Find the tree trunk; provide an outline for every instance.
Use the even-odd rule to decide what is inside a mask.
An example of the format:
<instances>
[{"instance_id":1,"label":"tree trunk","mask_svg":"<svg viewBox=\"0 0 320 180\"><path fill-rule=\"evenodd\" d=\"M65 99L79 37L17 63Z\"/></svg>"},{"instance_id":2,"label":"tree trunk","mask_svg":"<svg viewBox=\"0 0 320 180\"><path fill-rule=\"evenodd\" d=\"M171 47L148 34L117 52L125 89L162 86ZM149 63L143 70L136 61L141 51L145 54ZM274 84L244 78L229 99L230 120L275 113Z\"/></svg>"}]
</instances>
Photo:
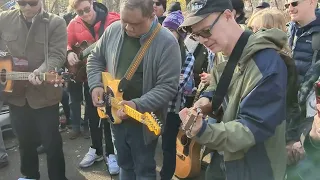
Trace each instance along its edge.
<instances>
[{"instance_id":1,"label":"tree trunk","mask_svg":"<svg viewBox=\"0 0 320 180\"><path fill-rule=\"evenodd\" d=\"M278 1L276 0L274 0L276 8L279 9Z\"/></svg>"},{"instance_id":2,"label":"tree trunk","mask_svg":"<svg viewBox=\"0 0 320 180\"><path fill-rule=\"evenodd\" d=\"M46 12L47 10L47 4L46 6L47 2L48 1L43 1L43 8Z\"/></svg>"}]
</instances>

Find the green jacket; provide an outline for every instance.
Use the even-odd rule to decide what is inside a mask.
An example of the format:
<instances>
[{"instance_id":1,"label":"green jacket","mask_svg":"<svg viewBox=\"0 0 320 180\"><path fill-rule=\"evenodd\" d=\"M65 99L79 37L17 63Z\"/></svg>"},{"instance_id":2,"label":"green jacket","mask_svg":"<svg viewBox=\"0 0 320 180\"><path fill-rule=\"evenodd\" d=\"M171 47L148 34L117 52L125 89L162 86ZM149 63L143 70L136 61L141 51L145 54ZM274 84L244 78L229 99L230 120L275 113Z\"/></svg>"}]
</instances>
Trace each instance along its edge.
<instances>
[{"instance_id":1,"label":"green jacket","mask_svg":"<svg viewBox=\"0 0 320 180\"><path fill-rule=\"evenodd\" d=\"M278 53L286 44L287 38L285 33L277 29L271 29L267 30L261 30L250 36L234 72L224 103L222 105L224 113L221 123L211 124L204 123L195 140L211 149L224 154L227 179L238 180L254 180L258 179L273 180L281 180L285 177L286 161L285 138L286 93L287 77L287 67L283 60ZM203 96L210 98L215 89L226 64L228 57L223 56L222 53L218 53L215 58L215 63L212 73L213 78L211 84L206 90Z\"/></svg>"}]
</instances>

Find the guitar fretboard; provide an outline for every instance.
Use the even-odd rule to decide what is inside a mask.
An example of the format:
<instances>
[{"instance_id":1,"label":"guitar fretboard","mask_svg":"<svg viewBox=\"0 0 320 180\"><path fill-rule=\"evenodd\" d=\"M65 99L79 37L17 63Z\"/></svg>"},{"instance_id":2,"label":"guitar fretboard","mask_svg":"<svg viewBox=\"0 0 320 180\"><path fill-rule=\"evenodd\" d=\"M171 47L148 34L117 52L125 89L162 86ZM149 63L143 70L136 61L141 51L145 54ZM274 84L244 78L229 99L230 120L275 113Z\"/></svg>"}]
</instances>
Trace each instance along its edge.
<instances>
[{"instance_id":1,"label":"guitar fretboard","mask_svg":"<svg viewBox=\"0 0 320 180\"><path fill-rule=\"evenodd\" d=\"M143 114L142 114L134 109L127 105L125 105L123 106L124 110L124 114L125 113L132 118L144 124L146 124L146 122L144 120ZM120 109L121 107L122 106L118 104L121 102L117 99L113 97L110 98L111 102L111 106L117 109Z\"/></svg>"},{"instance_id":2,"label":"guitar fretboard","mask_svg":"<svg viewBox=\"0 0 320 180\"><path fill-rule=\"evenodd\" d=\"M0 73L1 78L2 77L5 77L6 80L28 80L28 76L32 73L30 72L4 72ZM42 75L44 74L40 74L40 80L44 80L44 77L46 77Z\"/></svg>"}]
</instances>

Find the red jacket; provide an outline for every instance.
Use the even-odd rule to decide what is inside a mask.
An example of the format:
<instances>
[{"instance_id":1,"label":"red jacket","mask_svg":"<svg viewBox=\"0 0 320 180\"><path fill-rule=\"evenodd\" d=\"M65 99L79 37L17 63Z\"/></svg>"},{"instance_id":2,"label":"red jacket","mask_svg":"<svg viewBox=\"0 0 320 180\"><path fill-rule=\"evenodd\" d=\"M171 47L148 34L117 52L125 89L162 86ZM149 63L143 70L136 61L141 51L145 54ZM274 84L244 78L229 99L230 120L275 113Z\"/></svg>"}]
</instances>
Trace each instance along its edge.
<instances>
[{"instance_id":1,"label":"red jacket","mask_svg":"<svg viewBox=\"0 0 320 180\"><path fill-rule=\"evenodd\" d=\"M85 40L90 44L96 42L99 38L99 30L101 22L99 22L94 25L94 29L96 34L94 38L90 32L90 31L84 23L79 16L76 16L70 23L67 28L68 38L68 43L67 50L72 50L72 46ZM109 12L107 16L105 25L104 29L105 29L112 23L119 20L120 19L120 15L117 13L113 12Z\"/></svg>"}]
</instances>

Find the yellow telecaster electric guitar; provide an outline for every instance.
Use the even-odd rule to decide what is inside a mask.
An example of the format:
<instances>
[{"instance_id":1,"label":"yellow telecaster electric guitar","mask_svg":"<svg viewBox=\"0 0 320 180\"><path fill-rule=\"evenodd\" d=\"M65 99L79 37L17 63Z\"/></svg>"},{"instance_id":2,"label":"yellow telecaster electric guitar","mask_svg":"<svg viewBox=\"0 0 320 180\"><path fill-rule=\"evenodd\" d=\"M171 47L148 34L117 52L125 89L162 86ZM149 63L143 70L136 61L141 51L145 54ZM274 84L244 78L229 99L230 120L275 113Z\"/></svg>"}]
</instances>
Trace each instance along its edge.
<instances>
[{"instance_id":1,"label":"yellow telecaster electric guitar","mask_svg":"<svg viewBox=\"0 0 320 180\"><path fill-rule=\"evenodd\" d=\"M100 118L105 118L109 117L113 124L119 124L123 121L117 116L117 111L121 108L123 108L124 112L125 113L130 117L138 121L147 126L149 130L155 133L155 135L160 135L162 123L156 117L153 113L147 113L147 112L143 114L134 109L129 106L125 105L123 106L119 105L119 102L121 102L123 93L118 91L118 88L120 81L113 78L111 74L107 72L102 72L102 83L103 81L105 95L104 95L103 99L107 106L103 107L98 107L97 110Z\"/></svg>"}]
</instances>

